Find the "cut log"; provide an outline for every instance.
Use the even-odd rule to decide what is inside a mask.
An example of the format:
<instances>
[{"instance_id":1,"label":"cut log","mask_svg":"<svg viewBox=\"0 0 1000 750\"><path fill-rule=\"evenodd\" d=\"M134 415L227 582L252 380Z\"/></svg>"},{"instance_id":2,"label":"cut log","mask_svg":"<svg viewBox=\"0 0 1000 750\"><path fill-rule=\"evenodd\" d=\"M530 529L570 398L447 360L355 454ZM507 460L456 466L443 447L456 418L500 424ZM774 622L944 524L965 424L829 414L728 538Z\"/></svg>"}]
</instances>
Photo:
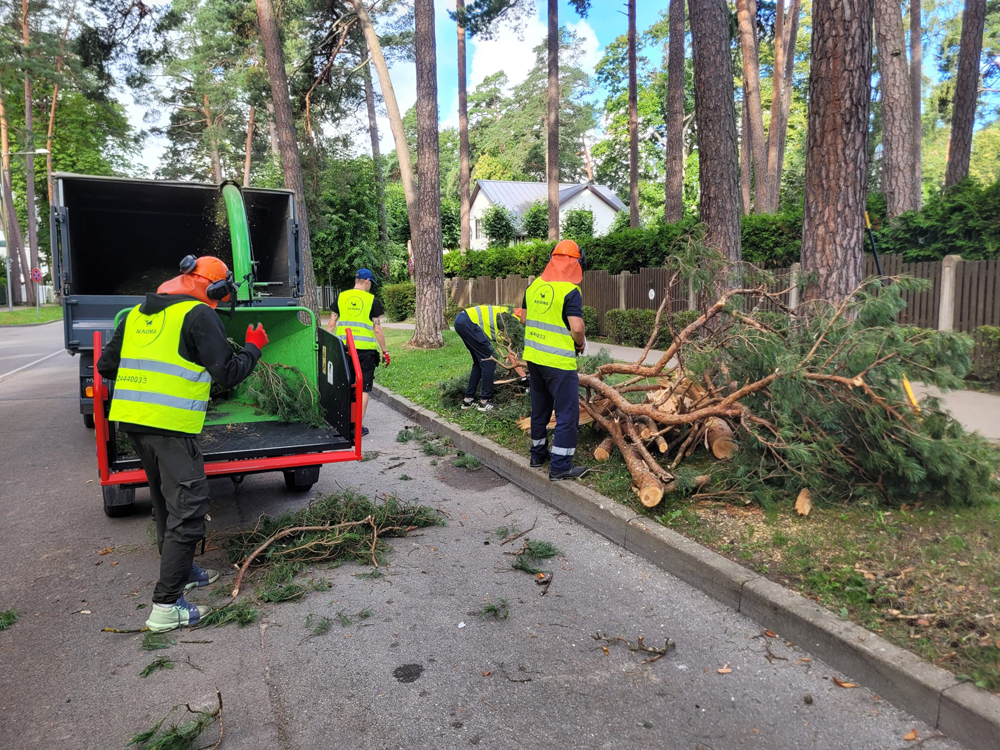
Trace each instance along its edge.
<instances>
[{"instance_id":1,"label":"cut log","mask_svg":"<svg viewBox=\"0 0 1000 750\"><path fill-rule=\"evenodd\" d=\"M530 432L531 421L530 417L523 417L516 421L517 426L524 432ZM593 419L588 413L581 409L579 420L579 425L581 426L593 423ZM554 412L547 425L547 429L554 430L556 423Z\"/></svg>"},{"instance_id":2,"label":"cut log","mask_svg":"<svg viewBox=\"0 0 1000 750\"><path fill-rule=\"evenodd\" d=\"M599 461L603 462L609 460L614 443L613 439L609 435L600 443L594 451L594 458Z\"/></svg>"},{"instance_id":3,"label":"cut log","mask_svg":"<svg viewBox=\"0 0 1000 750\"><path fill-rule=\"evenodd\" d=\"M663 490L663 483L652 473L644 460L640 456L635 448L626 441L623 433L622 424L616 419L610 419L594 411L589 404L581 403L582 407L589 412L594 419L610 435L623 458L633 480L634 489L644 507L655 507L662 500Z\"/></svg>"},{"instance_id":4,"label":"cut log","mask_svg":"<svg viewBox=\"0 0 1000 750\"><path fill-rule=\"evenodd\" d=\"M727 460L733 457L737 451L738 447L731 427L725 420L714 417L706 420L707 438L709 446L717 459Z\"/></svg>"}]
</instances>

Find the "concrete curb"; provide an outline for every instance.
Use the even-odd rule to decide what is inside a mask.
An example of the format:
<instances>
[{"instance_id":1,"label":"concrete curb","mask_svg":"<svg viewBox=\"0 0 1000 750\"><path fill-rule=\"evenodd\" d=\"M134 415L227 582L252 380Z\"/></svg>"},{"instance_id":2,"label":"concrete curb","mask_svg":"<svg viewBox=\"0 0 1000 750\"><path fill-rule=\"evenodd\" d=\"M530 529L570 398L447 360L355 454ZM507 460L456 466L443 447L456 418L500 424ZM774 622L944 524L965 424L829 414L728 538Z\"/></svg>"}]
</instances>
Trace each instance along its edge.
<instances>
[{"instance_id":1,"label":"concrete curb","mask_svg":"<svg viewBox=\"0 0 1000 750\"><path fill-rule=\"evenodd\" d=\"M547 472L531 469L526 458L476 434L467 431L375 383L372 396L420 426L450 438L459 450L472 454L492 470L582 524L649 561L719 601L810 651L844 674L973 750L995 746L1000 735L1000 698L956 679L953 675L786 588L771 581L580 484L548 481Z\"/></svg>"},{"instance_id":2,"label":"concrete curb","mask_svg":"<svg viewBox=\"0 0 1000 750\"><path fill-rule=\"evenodd\" d=\"M15 324L0 324L0 328L7 329L34 327L49 325L56 323L63 323L62 319L48 321L31 323Z\"/></svg>"}]
</instances>

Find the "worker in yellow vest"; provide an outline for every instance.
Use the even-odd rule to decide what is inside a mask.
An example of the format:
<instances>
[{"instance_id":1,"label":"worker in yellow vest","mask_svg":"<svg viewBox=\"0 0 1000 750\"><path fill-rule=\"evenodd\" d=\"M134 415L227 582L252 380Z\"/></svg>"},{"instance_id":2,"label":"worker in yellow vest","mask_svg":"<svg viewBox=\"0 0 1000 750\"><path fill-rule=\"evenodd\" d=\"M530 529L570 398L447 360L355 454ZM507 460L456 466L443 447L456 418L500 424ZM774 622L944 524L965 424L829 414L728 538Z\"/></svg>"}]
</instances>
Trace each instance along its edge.
<instances>
[{"instance_id":1,"label":"worker in yellow vest","mask_svg":"<svg viewBox=\"0 0 1000 750\"><path fill-rule=\"evenodd\" d=\"M578 246L573 240L563 240L556 245L543 272L527 289L520 318L525 324L524 358L528 363L531 400L531 467L540 468L550 459L549 480L577 479L587 471L586 467L572 466L577 443L579 419L579 382L576 357L585 349L585 332L580 285L585 260ZM552 449L548 450L548 424L554 410L556 420Z\"/></svg>"},{"instance_id":2,"label":"worker in yellow vest","mask_svg":"<svg viewBox=\"0 0 1000 750\"><path fill-rule=\"evenodd\" d=\"M380 361L379 352L381 347L383 365L389 367L390 356L381 326L381 318L384 313L383 303L370 292L374 279L372 271L363 267L356 272L354 288L340 293L333 305L328 330L336 335L347 345L347 329L351 330L359 360L363 389L361 415L363 424L373 384L374 372ZM362 425L362 435L368 435L369 429Z\"/></svg>"},{"instance_id":3,"label":"worker in yellow vest","mask_svg":"<svg viewBox=\"0 0 1000 750\"><path fill-rule=\"evenodd\" d=\"M232 389L252 373L268 340L263 326L248 326L243 350L233 353L222 320L214 311L219 301L227 301L238 292L231 272L219 258L187 256L181 261L181 275L164 283L122 321L102 353L96 367L103 377L114 382L109 420L117 422L142 462L149 486L160 558L160 572L146 626L154 633L197 624L210 609L185 602L184 591L216 582L219 572L202 569L194 560L196 544L205 537L205 518L209 508L209 487L197 438L203 428L213 382Z\"/></svg>"},{"instance_id":4,"label":"worker in yellow vest","mask_svg":"<svg viewBox=\"0 0 1000 750\"><path fill-rule=\"evenodd\" d=\"M472 368L469 381L461 407L464 411L473 408L477 391L481 385L481 394L480 403L475 407L481 412L489 412L495 409L493 401L494 378L496 363L493 344L503 325L497 320L501 313L512 313L512 307L486 304L467 308L457 314L454 323L454 329L464 343L472 358ZM526 374L522 368L516 367L515 371L526 381Z\"/></svg>"}]
</instances>

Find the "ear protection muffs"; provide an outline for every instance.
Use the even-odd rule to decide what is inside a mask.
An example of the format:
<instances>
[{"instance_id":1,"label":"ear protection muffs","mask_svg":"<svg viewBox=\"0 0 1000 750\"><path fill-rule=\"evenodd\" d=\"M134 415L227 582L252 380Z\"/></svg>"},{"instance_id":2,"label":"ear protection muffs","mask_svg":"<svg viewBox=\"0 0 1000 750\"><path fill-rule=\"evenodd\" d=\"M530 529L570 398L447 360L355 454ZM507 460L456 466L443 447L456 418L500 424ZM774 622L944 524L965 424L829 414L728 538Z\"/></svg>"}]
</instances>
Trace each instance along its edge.
<instances>
[{"instance_id":1,"label":"ear protection muffs","mask_svg":"<svg viewBox=\"0 0 1000 750\"><path fill-rule=\"evenodd\" d=\"M587 263L583 249L578 247L581 256L577 259L583 271L587 269ZM551 261L554 255L554 248L550 252L549 261Z\"/></svg>"},{"instance_id":2,"label":"ear protection muffs","mask_svg":"<svg viewBox=\"0 0 1000 750\"><path fill-rule=\"evenodd\" d=\"M183 274L190 274L195 270L197 263L197 256L190 254L181 259L179 271Z\"/></svg>"},{"instance_id":3,"label":"ear protection muffs","mask_svg":"<svg viewBox=\"0 0 1000 750\"><path fill-rule=\"evenodd\" d=\"M216 301L223 301L227 296L231 296L234 300L237 293L237 287L232 272L227 270L227 275L225 279L215 281L209 284L206 290L206 296L210 299ZM194 272L196 268L198 259L195 255L189 254L182 259L180 263L179 269L182 274L190 274Z\"/></svg>"}]
</instances>

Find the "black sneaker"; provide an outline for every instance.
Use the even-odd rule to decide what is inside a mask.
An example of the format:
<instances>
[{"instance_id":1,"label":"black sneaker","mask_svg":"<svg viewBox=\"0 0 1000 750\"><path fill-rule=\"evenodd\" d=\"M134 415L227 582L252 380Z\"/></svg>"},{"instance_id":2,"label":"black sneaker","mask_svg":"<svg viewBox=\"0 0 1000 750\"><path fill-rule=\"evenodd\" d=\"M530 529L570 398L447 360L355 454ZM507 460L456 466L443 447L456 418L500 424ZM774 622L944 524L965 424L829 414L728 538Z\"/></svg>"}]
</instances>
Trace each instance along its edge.
<instances>
[{"instance_id":1,"label":"black sneaker","mask_svg":"<svg viewBox=\"0 0 1000 750\"><path fill-rule=\"evenodd\" d=\"M363 426L361 430L361 434L362 436L366 436L370 433L368 428Z\"/></svg>"},{"instance_id":2,"label":"black sneaker","mask_svg":"<svg viewBox=\"0 0 1000 750\"><path fill-rule=\"evenodd\" d=\"M474 404L474 399L470 398L465 398L462 403L460 407L463 410L467 410L473 408Z\"/></svg>"},{"instance_id":3,"label":"black sneaker","mask_svg":"<svg viewBox=\"0 0 1000 750\"><path fill-rule=\"evenodd\" d=\"M580 478L589 471L589 467L577 466L573 466L566 470L558 473L550 470L549 477L550 481L555 481L579 479Z\"/></svg>"},{"instance_id":4,"label":"black sneaker","mask_svg":"<svg viewBox=\"0 0 1000 750\"><path fill-rule=\"evenodd\" d=\"M530 468L541 468L549 461L550 457L547 453L545 456L539 459L532 456L530 459Z\"/></svg>"},{"instance_id":5,"label":"black sneaker","mask_svg":"<svg viewBox=\"0 0 1000 750\"><path fill-rule=\"evenodd\" d=\"M485 401L481 401L477 409L478 411L483 413L493 411L497 408L496 407L492 400L487 400Z\"/></svg>"}]
</instances>

